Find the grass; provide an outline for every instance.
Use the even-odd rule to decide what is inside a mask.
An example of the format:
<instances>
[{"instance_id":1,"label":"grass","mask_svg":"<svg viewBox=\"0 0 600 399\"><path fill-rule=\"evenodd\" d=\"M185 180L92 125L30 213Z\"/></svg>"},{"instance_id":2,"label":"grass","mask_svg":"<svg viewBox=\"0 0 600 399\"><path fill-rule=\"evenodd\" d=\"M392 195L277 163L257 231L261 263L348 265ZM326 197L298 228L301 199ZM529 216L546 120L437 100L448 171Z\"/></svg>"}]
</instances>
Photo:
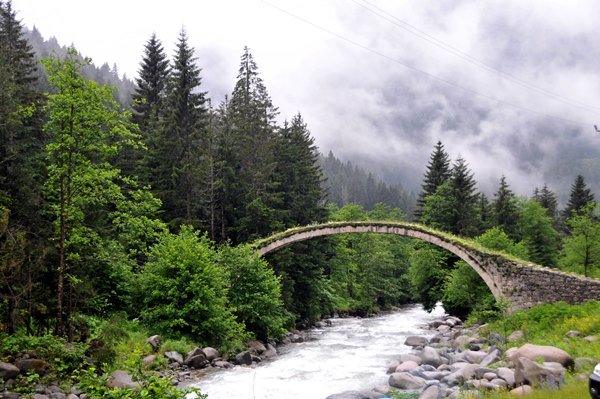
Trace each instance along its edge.
<instances>
[{"instance_id":1,"label":"grass","mask_svg":"<svg viewBox=\"0 0 600 399\"><path fill-rule=\"evenodd\" d=\"M530 394L523 396L524 398L531 399L584 399L589 398L588 385L587 380L579 380L572 378L558 389L536 389ZM514 399L516 396L506 391L501 392L487 392L483 393L483 399ZM461 399L468 399L473 398L473 396L462 396Z\"/></svg>"}]
</instances>

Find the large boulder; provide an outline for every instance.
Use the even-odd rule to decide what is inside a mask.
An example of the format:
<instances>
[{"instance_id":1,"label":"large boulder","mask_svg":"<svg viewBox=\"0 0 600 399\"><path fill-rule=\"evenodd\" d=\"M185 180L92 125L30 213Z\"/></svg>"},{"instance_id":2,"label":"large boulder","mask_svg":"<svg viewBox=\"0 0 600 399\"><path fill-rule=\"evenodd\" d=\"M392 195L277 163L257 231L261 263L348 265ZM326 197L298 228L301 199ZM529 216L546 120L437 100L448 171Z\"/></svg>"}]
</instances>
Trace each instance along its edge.
<instances>
[{"instance_id":1,"label":"large boulder","mask_svg":"<svg viewBox=\"0 0 600 399\"><path fill-rule=\"evenodd\" d=\"M269 343L267 343L266 347L266 351L263 352L261 356L265 359L271 358L277 356L277 352L276 347Z\"/></svg>"},{"instance_id":2,"label":"large boulder","mask_svg":"<svg viewBox=\"0 0 600 399\"><path fill-rule=\"evenodd\" d=\"M395 372L397 372L410 371L410 370L418 368L419 366L416 362L412 361L409 360L400 364L395 368Z\"/></svg>"},{"instance_id":3,"label":"large boulder","mask_svg":"<svg viewBox=\"0 0 600 399\"><path fill-rule=\"evenodd\" d=\"M515 385L515 375L514 370L511 369L506 367L501 367L497 369L497 373L499 377L506 381L506 382L510 387L514 387Z\"/></svg>"},{"instance_id":4,"label":"large boulder","mask_svg":"<svg viewBox=\"0 0 600 399\"><path fill-rule=\"evenodd\" d=\"M150 337L149 337L146 342L151 346L154 352L157 352L160 347L160 343L161 339L160 335L154 335Z\"/></svg>"},{"instance_id":5,"label":"large boulder","mask_svg":"<svg viewBox=\"0 0 600 399\"><path fill-rule=\"evenodd\" d=\"M240 365L248 365L252 364L252 356L250 352L251 351L245 351L238 353L235 357L235 362Z\"/></svg>"},{"instance_id":6,"label":"large boulder","mask_svg":"<svg viewBox=\"0 0 600 399\"><path fill-rule=\"evenodd\" d=\"M326 399L369 399L369 396L362 393L358 391L348 391L340 393L339 393L327 396Z\"/></svg>"},{"instance_id":7,"label":"large boulder","mask_svg":"<svg viewBox=\"0 0 600 399\"><path fill-rule=\"evenodd\" d=\"M415 376L407 372L400 372L391 374L388 381L388 384L393 387L403 389L419 389L423 388L426 384L426 380L420 377Z\"/></svg>"},{"instance_id":8,"label":"large boulder","mask_svg":"<svg viewBox=\"0 0 600 399\"><path fill-rule=\"evenodd\" d=\"M25 374L30 371L33 371L39 375L42 376L46 375L49 370L49 365L46 361L39 359L22 359L15 362L15 366L21 371L21 373Z\"/></svg>"},{"instance_id":9,"label":"large boulder","mask_svg":"<svg viewBox=\"0 0 600 399\"><path fill-rule=\"evenodd\" d=\"M519 358L523 357L533 361L541 359L547 362L557 362L567 368L572 369L574 365L574 360L568 353L561 349L551 346L532 345L528 343L515 350L511 349L507 351L507 355L516 366Z\"/></svg>"},{"instance_id":10,"label":"large boulder","mask_svg":"<svg viewBox=\"0 0 600 399\"><path fill-rule=\"evenodd\" d=\"M408 336L405 340L404 345L415 347L424 346L428 344L429 342L427 338L426 337L418 336Z\"/></svg>"},{"instance_id":11,"label":"large boulder","mask_svg":"<svg viewBox=\"0 0 600 399\"><path fill-rule=\"evenodd\" d=\"M207 367L210 363L202 349L196 348L188 354L185 360L184 359L184 364L192 368L197 369L201 369Z\"/></svg>"},{"instance_id":12,"label":"large boulder","mask_svg":"<svg viewBox=\"0 0 600 399\"><path fill-rule=\"evenodd\" d=\"M500 358L501 353L499 349L492 349L480 362L479 364L483 367L485 367L498 361Z\"/></svg>"},{"instance_id":13,"label":"large boulder","mask_svg":"<svg viewBox=\"0 0 600 399\"><path fill-rule=\"evenodd\" d=\"M439 385L431 385L426 388L423 391L419 397L419 399L438 399L440 396L441 391Z\"/></svg>"},{"instance_id":14,"label":"large boulder","mask_svg":"<svg viewBox=\"0 0 600 399\"><path fill-rule=\"evenodd\" d=\"M6 380L14 378L20 373L20 369L16 366L12 364L3 362L0 361L0 378Z\"/></svg>"},{"instance_id":15,"label":"large boulder","mask_svg":"<svg viewBox=\"0 0 600 399\"><path fill-rule=\"evenodd\" d=\"M534 361L524 357L521 357L517 360L515 374L515 382L517 385L527 383L534 386L538 386L542 385L556 387L564 382L564 374L566 370L560 363L554 362L546 362L539 364Z\"/></svg>"},{"instance_id":16,"label":"large boulder","mask_svg":"<svg viewBox=\"0 0 600 399\"><path fill-rule=\"evenodd\" d=\"M247 342L250 351L255 354L260 355L267 350L264 344L261 342L257 340L252 340Z\"/></svg>"},{"instance_id":17,"label":"large boulder","mask_svg":"<svg viewBox=\"0 0 600 399\"><path fill-rule=\"evenodd\" d=\"M164 353L165 358L167 359L169 363L177 363L181 365L183 364L183 356L179 353L175 351L168 351Z\"/></svg>"},{"instance_id":18,"label":"large boulder","mask_svg":"<svg viewBox=\"0 0 600 399\"><path fill-rule=\"evenodd\" d=\"M427 346L423 348L421 354L422 364L430 365L434 367L438 367L445 363L442 359L438 352L432 347Z\"/></svg>"},{"instance_id":19,"label":"large boulder","mask_svg":"<svg viewBox=\"0 0 600 399\"><path fill-rule=\"evenodd\" d=\"M110 376L107 382L107 386L110 388L131 388L136 389L140 388L140 384L138 382L134 382L131 377L126 371L122 370L115 370Z\"/></svg>"},{"instance_id":20,"label":"large boulder","mask_svg":"<svg viewBox=\"0 0 600 399\"><path fill-rule=\"evenodd\" d=\"M206 347L202 349L208 361L210 362L215 359L219 357L221 357L220 356L219 352L215 349L211 347Z\"/></svg>"}]
</instances>

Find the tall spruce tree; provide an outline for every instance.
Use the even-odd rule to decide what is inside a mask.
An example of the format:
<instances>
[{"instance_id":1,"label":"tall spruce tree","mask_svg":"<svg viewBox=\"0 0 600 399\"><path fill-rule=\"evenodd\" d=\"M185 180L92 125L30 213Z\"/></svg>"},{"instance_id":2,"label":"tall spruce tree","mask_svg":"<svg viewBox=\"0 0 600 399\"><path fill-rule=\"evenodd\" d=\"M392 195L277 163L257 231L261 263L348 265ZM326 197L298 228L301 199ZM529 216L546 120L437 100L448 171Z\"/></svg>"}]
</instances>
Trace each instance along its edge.
<instances>
[{"instance_id":1,"label":"tall spruce tree","mask_svg":"<svg viewBox=\"0 0 600 399\"><path fill-rule=\"evenodd\" d=\"M421 191L417 199L417 205L413 215L417 221L422 221L423 212L423 208L427 197L435 193L438 187L449 179L451 174L450 163L449 157L445 150L441 141L438 141L427 165L427 169L425 173Z\"/></svg>"},{"instance_id":2,"label":"tall spruce tree","mask_svg":"<svg viewBox=\"0 0 600 399\"><path fill-rule=\"evenodd\" d=\"M322 173L318 163L318 152L306 124L298 113L290 123L280 130L275 142L276 179L279 183L279 189L283 198L280 207L281 217L285 227L289 227L323 221L326 216L326 212L323 206L323 194L321 189Z\"/></svg>"},{"instance_id":3,"label":"tall spruce tree","mask_svg":"<svg viewBox=\"0 0 600 399\"><path fill-rule=\"evenodd\" d=\"M541 190L536 187L534 194L532 199L538 201L542 207L546 209L548 215L553 221L553 225L555 229L559 229L558 206L558 202L555 193L550 190L546 183Z\"/></svg>"},{"instance_id":4,"label":"tall spruce tree","mask_svg":"<svg viewBox=\"0 0 600 399\"><path fill-rule=\"evenodd\" d=\"M568 219L580 210L590 203L594 201L594 196L590 189L586 185L583 175L578 175L575 180L571 187L570 195L566 207L562 210L562 215L564 219Z\"/></svg>"},{"instance_id":5,"label":"tall spruce tree","mask_svg":"<svg viewBox=\"0 0 600 399\"><path fill-rule=\"evenodd\" d=\"M160 136L151 144L157 162L152 185L155 193L163 202L165 220L172 226L178 226L183 223L199 226L204 217L202 213L203 207L199 198L202 194L203 158L203 150L206 140L206 130L208 115L205 93L198 90L201 84L200 69L195 65L194 49L189 46L186 32L182 30L179 37L171 71L167 84L163 119L160 125Z\"/></svg>"},{"instance_id":6,"label":"tall spruce tree","mask_svg":"<svg viewBox=\"0 0 600 399\"><path fill-rule=\"evenodd\" d=\"M140 64L139 75L136 79L136 87L133 95L132 114L132 120L139 126L142 142L146 145L146 150L131 151L126 159L124 169L139 176L142 183L147 185L153 183L153 171L158 167L157 162L158 154L161 150L159 146L161 144L160 137L160 123L162 116L166 91L166 85L169 72L169 62L159 39L154 32L145 45L143 58Z\"/></svg>"},{"instance_id":7,"label":"tall spruce tree","mask_svg":"<svg viewBox=\"0 0 600 399\"><path fill-rule=\"evenodd\" d=\"M496 193L494 194L495 198L493 203L494 215L494 225L500 227L511 239L516 239L517 222L518 216L516 200L514 193L510 189L508 184L504 175L500 179L499 187Z\"/></svg>"},{"instance_id":8,"label":"tall spruce tree","mask_svg":"<svg viewBox=\"0 0 600 399\"><path fill-rule=\"evenodd\" d=\"M154 32L145 45L143 58L138 72L139 77L135 79L136 87L135 92L133 96L134 102L132 106L133 112L133 121L139 125L143 135L149 123L158 119L164 99L167 79L169 72L169 62L163 48L161 41L157 38Z\"/></svg>"},{"instance_id":9,"label":"tall spruce tree","mask_svg":"<svg viewBox=\"0 0 600 399\"><path fill-rule=\"evenodd\" d=\"M228 190L232 203L227 206L233 210L234 225L229 227L228 235L235 242L246 241L251 238L265 235L283 226L276 211L281 205L281 197L274 179L275 163L273 148L276 132L275 119L277 112L259 75L258 68L248 48L244 47L236 83L228 106L234 154L237 159L234 163L236 172L235 181L229 181Z\"/></svg>"},{"instance_id":10,"label":"tall spruce tree","mask_svg":"<svg viewBox=\"0 0 600 399\"><path fill-rule=\"evenodd\" d=\"M449 182L450 191L453 197L454 206L454 210L452 214L452 227L451 232L459 235L468 236L474 236L477 232L477 203L478 195L475 189L476 182L472 173L469 168L467 163L460 155L453 165L452 172Z\"/></svg>"}]
</instances>

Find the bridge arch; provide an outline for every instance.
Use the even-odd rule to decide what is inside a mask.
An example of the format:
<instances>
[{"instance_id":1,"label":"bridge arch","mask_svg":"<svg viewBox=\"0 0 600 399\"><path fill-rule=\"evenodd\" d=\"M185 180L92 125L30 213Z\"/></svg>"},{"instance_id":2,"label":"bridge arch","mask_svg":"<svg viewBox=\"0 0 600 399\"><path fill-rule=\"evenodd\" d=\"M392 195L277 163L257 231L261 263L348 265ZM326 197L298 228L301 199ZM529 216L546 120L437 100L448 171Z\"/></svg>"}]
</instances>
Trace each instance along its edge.
<instances>
[{"instance_id":1,"label":"bridge arch","mask_svg":"<svg viewBox=\"0 0 600 399\"><path fill-rule=\"evenodd\" d=\"M512 310L526 308L540 304L561 301L574 304L590 300L600 300L600 280L588 278L574 274L566 273L510 258L505 255L487 250L469 240L461 239L420 225L401 222L332 222L324 224L314 225L289 230L258 241L254 244L259 254L263 256L300 241L330 235L356 233L392 234L420 239L447 250L457 256L468 264L476 271L486 284L496 299L506 298Z\"/></svg>"}]
</instances>

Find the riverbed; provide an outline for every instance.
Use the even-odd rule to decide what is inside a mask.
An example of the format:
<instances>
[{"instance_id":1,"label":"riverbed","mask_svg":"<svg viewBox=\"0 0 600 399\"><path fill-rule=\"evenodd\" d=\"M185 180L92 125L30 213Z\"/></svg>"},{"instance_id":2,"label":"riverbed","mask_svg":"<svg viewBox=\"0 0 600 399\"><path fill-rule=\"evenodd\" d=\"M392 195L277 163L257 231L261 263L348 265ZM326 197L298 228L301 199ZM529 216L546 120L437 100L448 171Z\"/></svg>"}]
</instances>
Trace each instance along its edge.
<instances>
[{"instance_id":1,"label":"riverbed","mask_svg":"<svg viewBox=\"0 0 600 399\"><path fill-rule=\"evenodd\" d=\"M393 312L387 312L374 317L364 318L333 318L331 326L309 330L305 342L278 347L279 355L272 360L260 364L255 368L237 366L231 370L212 369L193 384L207 394L209 399L323 399L332 394L350 390L365 390L385 384L388 378L386 374L387 365L401 353L409 352L411 348L402 344L407 335L433 336L433 333L421 328L429 322L443 315L443 309L439 306L430 313L426 312L420 305L410 305Z\"/></svg>"}]
</instances>

